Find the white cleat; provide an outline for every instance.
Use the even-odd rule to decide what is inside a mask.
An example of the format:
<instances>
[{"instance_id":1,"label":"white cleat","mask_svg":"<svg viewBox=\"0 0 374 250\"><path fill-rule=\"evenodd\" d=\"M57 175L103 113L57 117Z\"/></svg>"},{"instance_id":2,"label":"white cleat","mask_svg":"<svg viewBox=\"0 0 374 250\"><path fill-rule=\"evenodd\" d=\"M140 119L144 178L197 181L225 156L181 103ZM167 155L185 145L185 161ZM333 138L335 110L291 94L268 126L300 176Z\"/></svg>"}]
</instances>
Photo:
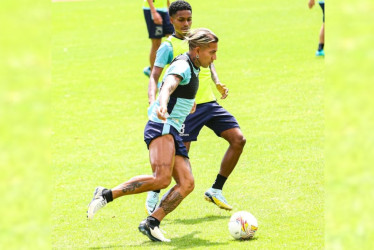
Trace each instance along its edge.
<instances>
[{"instance_id":1,"label":"white cleat","mask_svg":"<svg viewBox=\"0 0 374 250\"><path fill-rule=\"evenodd\" d=\"M102 193L104 189L104 187L97 187L94 192L94 194L93 198L88 206L87 217L88 219L92 219L96 212L100 209L104 207L107 203L106 199L103 197Z\"/></svg>"}]
</instances>

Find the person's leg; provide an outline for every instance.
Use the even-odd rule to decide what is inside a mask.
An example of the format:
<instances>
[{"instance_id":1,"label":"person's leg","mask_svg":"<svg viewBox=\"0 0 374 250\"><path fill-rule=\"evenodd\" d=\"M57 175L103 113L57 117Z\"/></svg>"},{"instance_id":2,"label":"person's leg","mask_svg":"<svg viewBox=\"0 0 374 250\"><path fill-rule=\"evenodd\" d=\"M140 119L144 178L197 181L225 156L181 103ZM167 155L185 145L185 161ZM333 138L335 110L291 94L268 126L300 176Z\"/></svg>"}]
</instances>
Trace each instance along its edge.
<instances>
[{"instance_id":1,"label":"person's leg","mask_svg":"<svg viewBox=\"0 0 374 250\"><path fill-rule=\"evenodd\" d=\"M235 167L239 159L244 147L246 140L243 135L239 128L232 128L222 132L220 136L229 142L229 146L221 162L220 170L212 187L205 192L205 199L210 202L212 202L222 209L232 210L232 206L228 204L228 203L222 193L223 187L227 179Z\"/></svg>"},{"instance_id":2,"label":"person's leg","mask_svg":"<svg viewBox=\"0 0 374 250\"><path fill-rule=\"evenodd\" d=\"M210 104L198 104L195 113L191 114L186 118L185 122L182 127L182 128L179 132L179 136L183 139L183 143L188 152L190 148L191 141L196 141L198 135L200 131L204 125L207 120L209 120L206 109L210 110L209 109ZM148 215L152 214L154 210L157 206L159 199L160 190L156 190L148 192L147 197L145 203L145 210Z\"/></svg>"},{"instance_id":3,"label":"person's leg","mask_svg":"<svg viewBox=\"0 0 374 250\"><path fill-rule=\"evenodd\" d=\"M324 23L323 23L320 30L319 39L318 50L316 52L316 56L323 56L325 55L324 50L324 43L325 39L324 32L325 34L324 29L324 25L325 27Z\"/></svg>"},{"instance_id":4,"label":"person's leg","mask_svg":"<svg viewBox=\"0 0 374 250\"><path fill-rule=\"evenodd\" d=\"M225 139L229 144L229 146L222 160L220 168L219 174L227 178L228 178L231 173L235 167L240 157L246 142L246 140L243 135L240 129L241 128L233 128L222 132L221 137Z\"/></svg>"},{"instance_id":5,"label":"person's leg","mask_svg":"<svg viewBox=\"0 0 374 250\"><path fill-rule=\"evenodd\" d=\"M147 27L148 32L148 36L151 41L151 46L149 56L149 62L150 62L149 66L148 66L143 69L143 73L148 77L150 76L154 63L156 57L156 53L161 43L161 40L163 36L163 26L161 25L156 25L153 20L150 10L148 10L144 9L144 15Z\"/></svg>"},{"instance_id":6,"label":"person's leg","mask_svg":"<svg viewBox=\"0 0 374 250\"><path fill-rule=\"evenodd\" d=\"M156 189L162 189L168 187L171 181L172 171L175 151L174 140L172 135L168 134L155 139L150 143L149 150L150 164L151 162L152 169L154 169L154 175L152 176L147 175L137 176L124 183L123 183L112 189L113 199L115 199L124 195L140 193Z\"/></svg>"},{"instance_id":7,"label":"person's leg","mask_svg":"<svg viewBox=\"0 0 374 250\"><path fill-rule=\"evenodd\" d=\"M94 197L89 205L88 214L88 218L92 219L95 213L109 202L124 195L135 194L157 189L162 189L168 187L171 181L173 165L174 165L175 149L174 139L172 135L168 134L156 138L150 143L149 148L150 163L155 172L153 176L149 175L143 175L134 177L127 181L110 190L102 188L96 188Z\"/></svg>"},{"instance_id":8,"label":"person's leg","mask_svg":"<svg viewBox=\"0 0 374 250\"><path fill-rule=\"evenodd\" d=\"M323 23L320 30L319 41L320 44L324 44L325 40L325 24Z\"/></svg>"},{"instance_id":9,"label":"person's leg","mask_svg":"<svg viewBox=\"0 0 374 250\"><path fill-rule=\"evenodd\" d=\"M194 179L192 173L190 164L189 159L178 155L175 158L175 164L173 170L173 177L176 181L176 185L169 190L162 198L159 207L153 212L151 216L161 221L164 217L175 209L181 202L185 197L193 191L194 187Z\"/></svg>"},{"instance_id":10,"label":"person's leg","mask_svg":"<svg viewBox=\"0 0 374 250\"><path fill-rule=\"evenodd\" d=\"M149 58L150 62L150 67L151 71L152 71L156 57L156 55L157 51L161 44L161 38L152 38L151 41L151 46Z\"/></svg>"},{"instance_id":11,"label":"person's leg","mask_svg":"<svg viewBox=\"0 0 374 250\"><path fill-rule=\"evenodd\" d=\"M148 236L151 240L156 241L170 241L167 239L165 239L159 229L160 222L162 221L165 216L175 210L175 209L182 201L185 197L193 191L194 187L194 180L191 169L190 163L188 158L178 155L175 158L175 164L173 170L173 177L176 181L176 185L169 190L163 197L157 209L153 213L140 223L139 227L139 231Z\"/></svg>"},{"instance_id":12,"label":"person's leg","mask_svg":"<svg viewBox=\"0 0 374 250\"><path fill-rule=\"evenodd\" d=\"M324 1L320 1L319 4L323 12L323 23L320 30L319 36L319 40L318 49L316 53L316 56L323 56L325 55L324 51L325 35L324 37L325 31L325 16L324 5Z\"/></svg>"},{"instance_id":13,"label":"person's leg","mask_svg":"<svg viewBox=\"0 0 374 250\"><path fill-rule=\"evenodd\" d=\"M145 204L145 208L148 215L151 215L155 210L159 201L160 190L158 189L159 190L155 190L148 192ZM189 151L191 142L183 142L187 150L187 154ZM174 180L176 178L173 172L173 176ZM173 171L175 171L175 167L174 169ZM153 171L154 173L154 168Z\"/></svg>"},{"instance_id":14,"label":"person's leg","mask_svg":"<svg viewBox=\"0 0 374 250\"><path fill-rule=\"evenodd\" d=\"M237 120L230 113L217 103L212 103L212 107L210 112L212 117L206 124L206 126L213 130L217 136L224 138L229 144L229 146L226 151L221 161L220 168L214 183L205 193L205 199L215 204L219 207L223 209L231 210L232 206L228 204L222 193L223 187L227 179L235 167L240 157L244 147L246 141L239 127Z\"/></svg>"}]
</instances>

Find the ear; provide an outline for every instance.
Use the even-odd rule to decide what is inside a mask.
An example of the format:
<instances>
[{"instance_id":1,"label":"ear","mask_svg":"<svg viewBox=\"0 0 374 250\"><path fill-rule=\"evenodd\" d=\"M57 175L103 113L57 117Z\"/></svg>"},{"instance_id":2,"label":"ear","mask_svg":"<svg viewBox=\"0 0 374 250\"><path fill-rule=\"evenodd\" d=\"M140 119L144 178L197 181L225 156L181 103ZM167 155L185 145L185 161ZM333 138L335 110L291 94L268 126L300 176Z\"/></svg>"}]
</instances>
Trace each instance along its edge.
<instances>
[{"instance_id":1,"label":"ear","mask_svg":"<svg viewBox=\"0 0 374 250\"><path fill-rule=\"evenodd\" d=\"M200 49L200 47L196 47L196 53L199 54L200 52L201 47Z\"/></svg>"},{"instance_id":2,"label":"ear","mask_svg":"<svg viewBox=\"0 0 374 250\"><path fill-rule=\"evenodd\" d=\"M174 18L170 17L170 23L173 24L173 19Z\"/></svg>"}]
</instances>

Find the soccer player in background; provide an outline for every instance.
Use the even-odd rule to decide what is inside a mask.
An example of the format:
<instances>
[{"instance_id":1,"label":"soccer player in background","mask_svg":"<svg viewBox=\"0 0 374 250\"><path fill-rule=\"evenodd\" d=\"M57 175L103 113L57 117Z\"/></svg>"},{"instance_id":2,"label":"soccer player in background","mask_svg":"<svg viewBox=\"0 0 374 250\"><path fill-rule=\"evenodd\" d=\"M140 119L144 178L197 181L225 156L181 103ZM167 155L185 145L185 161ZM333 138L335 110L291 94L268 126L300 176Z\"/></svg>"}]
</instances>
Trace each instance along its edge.
<instances>
[{"instance_id":1,"label":"soccer player in background","mask_svg":"<svg viewBox=\"0 0 374 250\"><path fill-rule=\"evenodd\" d=\"M320 28L319 41L318 49L316 52L316 56L325 56L324 48L325 32L325 13L324 9L325 1L323 0L318 2L320 3L319 4L322 9L323 13L323 23L321 29ZM310 9L315 5L315 0L309 0L309 1L308 5Z\"/></svg>"},{"instance_id":2,"label":"soccer player in background","mask_svg":"<svg viewBox=\"0 0 374 250\"><path fill-rule=\"evenodd\" d=\"M149 58L150 62L150 66L145 67L143 70L144 74L149 77L155 60L156 52L160 46L162 37L168 36L172 34L174 30L173 26L170 22L170 20L168 12L168 8L170 4L169 0L144 0L143 6L143 10L148 32L148 35L151 40L151 46Z\"/></svg>"},{"instance_id":3,"label":"soccer player in background","mask_svg":"<svg viewBox=\"0 0 374 250\"><path fill-rule=\"evenodd\" d=\"M220 169L213 186L205 192L205 199L215 204L222 209L231 210L232 206L228 203L222 193L222 189L227 179L235 167L243 150L246 141L235 118L227 111L223 107L218 104L211 87L213 83L221 94L221 99L227 98L228 90L226 86L220 82L212 62L210 68L202 68L199 77L200 86L196 98L197 107L195 113L188 116L181 128L180 135L188 151L192 141L196 141L199 133L203 126L206 126L214 131L216 135L225 139L230 144L221 162ZM164 69L168 67L173 58L187 51L188 47L184 39L191 27L192 21L192 9L189 3L180 0L171 3L169 9L169 13L175 32L162 44L157 52L155 63L150 78L148 92L149 104L151 104L156 100L157 84L159 79ZM156 189L148 193L145 206L148 214L151 214L157 206L160 190Z\"/></svg>"},{"instance_id":4,"label":"soccer player in background","mask_svg":"<svg viewBox=\"0 0 374 250\"><path fill-rule=\"evenodd\" d=\"M194 179L192 173L187 150L180 137L179 132L185 119L189 113L194 112L196 107L195 96L199 86L199 77L200 67L208 67L216 58L218 39L214 33L207 29L201 28L192 32L187 38L189 46L189 51L175 58L166 72L161 90L157 100L152 103L148 110L149 119L144 131L144 139L149 150L149 156L154 175L143 175L137 176L111 189L97 187L94 192L94 196L88 207L87 215L88 219L92 219L99 209L103 208L107 203L125 195L137 194L155 189L163 189L169 186L173 177L176 183L163 197L158 207L153 213L140 223L139 230L153 241L171 241L164 237L159 228L160 223L166 215L173 211L194 188Z\"/></svg>"}]
</instances>

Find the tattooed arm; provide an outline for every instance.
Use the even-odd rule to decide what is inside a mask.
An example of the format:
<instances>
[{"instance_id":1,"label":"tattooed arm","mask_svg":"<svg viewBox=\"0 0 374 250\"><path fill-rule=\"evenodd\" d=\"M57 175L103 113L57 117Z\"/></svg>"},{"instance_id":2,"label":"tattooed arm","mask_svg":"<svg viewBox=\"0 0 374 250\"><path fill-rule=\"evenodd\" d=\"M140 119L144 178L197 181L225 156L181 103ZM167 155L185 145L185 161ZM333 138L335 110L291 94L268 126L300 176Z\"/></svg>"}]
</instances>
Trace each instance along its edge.
<instances>
[{"instance_id":1,"label":"tattooed arm","mask_svg":"<svg viewBox=\"0 0 374 250\"><path fill-rule=\"evenodd\" d=\"M167 105L170 96L178 86L182 79L179 75L174 75L172 74L167 76L162 87L160 92L159 99L160 106L157 111L158 118L162 120L166 120L167 116Z\"/></svg>"}]
</instances>

